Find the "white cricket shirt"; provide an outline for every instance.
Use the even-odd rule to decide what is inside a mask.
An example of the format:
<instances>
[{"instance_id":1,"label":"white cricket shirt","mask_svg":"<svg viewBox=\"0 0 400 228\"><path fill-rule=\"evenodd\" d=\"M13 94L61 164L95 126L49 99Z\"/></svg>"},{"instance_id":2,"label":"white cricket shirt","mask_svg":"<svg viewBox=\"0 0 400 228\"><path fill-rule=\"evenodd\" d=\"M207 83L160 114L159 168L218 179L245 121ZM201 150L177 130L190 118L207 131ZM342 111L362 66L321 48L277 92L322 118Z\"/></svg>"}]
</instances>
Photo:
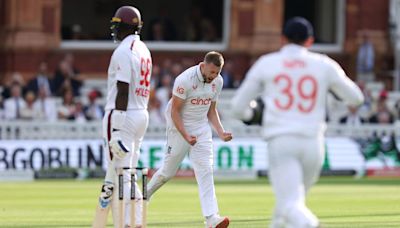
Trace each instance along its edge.
<instances>
[{"instance_id":1,"label":"white cricket shirt","mask_svg":"<svg viewBox=\"0 0 400 228\"><path fill-rule=\"evenodd\" d=\"M212 101L216 101L222 89L223 83L222 75L218 75L211 83L205 83L200 70L200 64L187 69L183 72L175 79L173 89L173 95L185 100L184 105L181 110L181 114L184 126L186 130L195 130L209 124L207 115ZM171 111L172 103L170 99L166 109L166 114L167 126L170 127L175 128L171 116Z\"/></svg>"},{"instance_id":2,"label":"white cricket shirt","mask_svg":"<svg viewBox=\"0 0 400 228\"><path fill-rule=\"evenodd\" d=\"M108 87L107 102L105 108L107 110L115 109L115 104L117 92L117 81L125 82L129 84L129 94L127 110L138 110L147 109L150 92L150 84L152 65L152 60L150 52L144 43L140 39L139 35L129 35L122 41L112 54L108 71Z\"/></svg>"},{"instance_id":3,"label":"white cricket shirt","mask_svg":"<svg viewBox=\"0 0 400 228\"><path fill-rule=\"evenodd\" d=\"M297 134L309 136L315 136L324 132L326 127L325 120L325 114L327 95L330 89L345 102L350 105L360 105L363 101L363 95L357 85L346 76L342 68L333 60L327 56L311 52L301 46L293 44L288 44L279 51L260 57L250 69L247 74L244 81L234 97L231 103L233 115L238 118L242 118L244 113L250 101L260 95L265 103L265 107L263 115L263 133L264 137L268 138L284 134Z\"/></svg>"}]
</instances>

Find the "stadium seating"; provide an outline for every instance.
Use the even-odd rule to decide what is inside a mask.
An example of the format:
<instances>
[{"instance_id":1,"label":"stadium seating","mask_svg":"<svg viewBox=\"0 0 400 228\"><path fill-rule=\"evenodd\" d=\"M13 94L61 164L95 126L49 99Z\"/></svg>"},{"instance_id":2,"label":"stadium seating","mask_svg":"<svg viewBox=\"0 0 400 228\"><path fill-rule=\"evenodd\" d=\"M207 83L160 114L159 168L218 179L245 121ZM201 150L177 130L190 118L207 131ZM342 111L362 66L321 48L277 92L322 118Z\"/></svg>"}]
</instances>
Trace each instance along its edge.
<instances>
[{"instance_id":1,"label":"stadium seating","mask_svg":"<svg viewBox=\"0 0 400 228\"><path fill-rule=\"evenodd\" d=\"M0 121L0 140L9 139L93 139L102 137L102 125L101 121L90 121L83 123L77 123L73 121L59 121L53 122L31 121ZM367 124L357 127L349 127L337 124L337 120L347 112L347 107L342 103L337 101L332 96L328 98L328 110L330 121L327 130L327 136L367 137L371 136L373 132L381 133L384 132L388 133L393 132L398 133L400 128L398 126L400 122L392 125L385 125ZM226 129L233 132L236 137L256 137L260 136L260 127L255 125L251 126L245 125L240 121L230 118L229 109L230 111L230 100L234 95L235 89L224 89L220 96L218 107L222 121ZM101 105L105 104L106 99L107 81L104 79L88 79L81 89L80 101L84 104L88 102L87 94L94 89L100 91L103 96L97 100ZM165 134L165 126L153 125L150 119L150 123L146 137L151 138L164 138ZM383 88L383 83L371 83L366 86L372 93L373 98L378 97L379 93ZM395 102L400 100L400 92L388 92L388 106L393 109ZM62 101L60 98L56 98L56 103L60 105Z\"/></svg>"},{"instance_id":2,"label":"stadium seating","mask_svg":"<svg viewBox=\"0 0 400 228\"><path fill-rule=\"evenodd\" d=\"M0 140L13 139L92 139L101 138L102 130L101 121L95 121L83 123L78 123L66 121L49 122L31 121L2 121L0 124ZM396 124L388 125L366 124L356 127L349 127L344 125L332 124L328 124L326 136L368 137L371 136L374 131L379 134L384 133L392 133L390 132L400 133L400 124L398 121ZM247 126L242 123L226 122L225 124L225 128L233 132L236 137L260 137L260 126ZM147 132L146 137L152 139L165 137L165 126L150 125Z\"/></svg>"}]
</instances>

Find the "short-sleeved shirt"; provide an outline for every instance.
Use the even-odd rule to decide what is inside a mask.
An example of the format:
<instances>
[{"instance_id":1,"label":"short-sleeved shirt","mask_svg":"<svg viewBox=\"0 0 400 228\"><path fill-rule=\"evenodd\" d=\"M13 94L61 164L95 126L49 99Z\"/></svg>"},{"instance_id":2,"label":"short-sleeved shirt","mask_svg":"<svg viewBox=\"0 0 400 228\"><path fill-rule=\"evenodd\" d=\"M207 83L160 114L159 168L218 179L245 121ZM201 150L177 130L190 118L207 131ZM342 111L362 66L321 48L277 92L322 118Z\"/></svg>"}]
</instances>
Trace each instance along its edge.
<instances>
[{"instance_id":1,"label":"short-sleeved shirt","mask_svg":"<svg viewBox=\"0 0 400 228\"><path fill-rule=\"evenodd\" d=\"M173 95L184 100L184 104L181 111L181 114L184 126L186 130L194 130L200 128L205 125L208 125L208 119L207 115L211 104L211 102L216 102L222 89L223 83L222 75L218 75L210 84L205 82L200 69L200 64L187 69L178 76L175 80L173 88ZM174 127L174 125L171 116L171 111L172 103L170 99L166 109L166 118L168 127Z\"/></svg>"},{"instance_id":2,"label":"short-sleeved shirt","mask_svg":"<svg viewBox=\"0 0 400 228\"><path fill-rule=\"evenodd\" d=\"M311 52L301 46L293 44L287 44L280 51L262 56L256 61L247 74L244 81L232 100L232 113L238 117L243 111L251 100L257 96L261 96L265 104L265 109L263 115L263 133L266 138L270 138L278 135L287 134L297 134L309 136L314 136L319 135L325 131L326 103L327 95L331 90L345 102L350 105L360 105L364 99L361 90L346 75L342 68L332 59L325 55Z\"/></svg>"},{"instance_id":3,"label":"short-sleeved shirt","mask_svg":"<svg viewBox=\"0 0 400 228\"><path fill-rule=\"evenodd\" d=\"M123 40L115 50L112 55L108 71L108 87L107 102L105 108L107 110L115 109L115 105L117 93L117 81L124 82L129 84L129 93L127 110L140 110L147 109L150 93L150 83L152 67L152 60L150 52L145 44L140 39L139 35L129 35Z\"/></svg>"}]
</instances>

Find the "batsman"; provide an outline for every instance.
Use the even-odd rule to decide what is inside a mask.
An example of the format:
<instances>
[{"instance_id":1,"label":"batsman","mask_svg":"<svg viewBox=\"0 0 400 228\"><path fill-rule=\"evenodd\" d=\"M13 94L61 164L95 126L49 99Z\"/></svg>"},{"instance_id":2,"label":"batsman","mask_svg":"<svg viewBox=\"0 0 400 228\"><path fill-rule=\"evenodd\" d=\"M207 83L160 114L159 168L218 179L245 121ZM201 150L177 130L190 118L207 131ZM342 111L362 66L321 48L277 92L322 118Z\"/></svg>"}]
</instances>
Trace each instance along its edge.
<instances>
[{"instance_id":1,"label":"batsman","mask_svg":"<svg viewBox=\"0 0 400 228\"><path fill-rule=\"evenodd\" d=\"M111 26L112 36L115 42L119 42L119 44L112 54L108 70L108 91L105 109L105 115L103 119L103 127L104 147L108 160L108 167L103 186L102 186L93 226L97 228L106 227L109 208L112 208L113 219L115 227L142 227L141 215L142 211L142 203L136 203L136 224L130 224L131 208L129 201L125 201L122 212L118 206L116 170L125 167L137 167L140 151L141 144L148 125L148 113L147 109L150 91L150 82L152 67L152 61L151 54L145 43L140 40L140 33L142 26L141 14L137 8L130 6L123 6L118 9L111 21ZM124 198L128 200L131 188L130 184L131 176L129 170L123 170L123 188ZM135 187L136 191L136 199L141 201L142 195L138 187ZM120 224L121 219L124 224Z\"/></svg>"}]
</instances>

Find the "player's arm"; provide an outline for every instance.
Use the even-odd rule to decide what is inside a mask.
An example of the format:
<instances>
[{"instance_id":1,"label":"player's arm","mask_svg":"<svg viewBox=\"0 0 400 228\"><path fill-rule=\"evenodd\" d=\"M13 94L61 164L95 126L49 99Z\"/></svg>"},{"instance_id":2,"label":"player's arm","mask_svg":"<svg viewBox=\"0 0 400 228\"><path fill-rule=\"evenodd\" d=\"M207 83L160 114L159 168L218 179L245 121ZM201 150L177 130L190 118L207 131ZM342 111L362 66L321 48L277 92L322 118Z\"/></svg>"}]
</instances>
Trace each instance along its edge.
<instances>
[{"instance_id":1,"label":"player's arm","mask_svg":"<svg viewBox=\"0 0 400 228\"><path fill-rule=\"evenodd\" d=\"M117 89L116 102L115 104L116 110L125 111L127 110L128 99L129 95L129 83L118 81L117 84Z\"/></svg>"},{"instance_id":2,"label":"player's arm","mask_svg":"<svg viewBox=\"0 0 400 228\"><path fill-rule=\"evenodd\" d=\"M197 141L195 136L189 135L189 134L184 127L183 121L181 115L181 111L184 105L185 101L184 99L180 98L178 96L172 95L171 117L176 128L183 137L190 145L194 145Z\"/></svg>"},{"instance_id":3,"label":"player's arm","mask_svg":"<svg viewBox=\"0 0 400 228\"><path fill-rule=\"evenodd\" d=\"M123 53L116 53L117 62L118 66L116 73L117 87L117 93L115 103L115 110L113 110L111 118L111 139L109 143L111 151L115 157L121 159L127 155L130 152L128 148L123 142L121 134L124 129L126 125L126 112L128 103L129 95L129 87L131 80L131 75L133 70L131 64L130 60L130 56Z\"/></svg>"},{"instance_id":4,"label":"player's arm","mask_svg":"<svg viewBox=\"0 0 400 228\"><path fill-rule=\"evenodd\" d=\"M226 141L230 141L232 138L232 134L229 132L225 132L225 131L221 123L220 119L216 106L216 101L212 101L207 115L209 120L216 131L221 140Z\"/></svg>"},{"instance_id":5,"label":"player's arm","mask_svg":"<svg viewBox=\"0 0 400 228\"><path fill-rule=\"evenodd\" d=\"M331 81L330 90L340 98L344 102L348 105L354 106L358 106L362 104L364 100L363 94L359 87L350 79L346 75L342 68L335 61L328 59L329 65L329 74L328 78L333 81Z\"/></svg>"},{"instance_id":6,"label":"player's arm","mask_svg":"<svg viewBox=\"0 0 400 228\"><path fill-rule=\"evenodd\" d=\"M248 73L247 73L243 82L235 94L235 95L231 102L231 113L233 117L242 120L246 120L250 118L249 113L253 113L252 112L249 106L250 101L256 98L262 91L262 83L260 79L260 74L262 69L262 65L261 60L258 60L250 69ZM263 67L268 67L267 65Z\"/></svg>"}]
</instances>

